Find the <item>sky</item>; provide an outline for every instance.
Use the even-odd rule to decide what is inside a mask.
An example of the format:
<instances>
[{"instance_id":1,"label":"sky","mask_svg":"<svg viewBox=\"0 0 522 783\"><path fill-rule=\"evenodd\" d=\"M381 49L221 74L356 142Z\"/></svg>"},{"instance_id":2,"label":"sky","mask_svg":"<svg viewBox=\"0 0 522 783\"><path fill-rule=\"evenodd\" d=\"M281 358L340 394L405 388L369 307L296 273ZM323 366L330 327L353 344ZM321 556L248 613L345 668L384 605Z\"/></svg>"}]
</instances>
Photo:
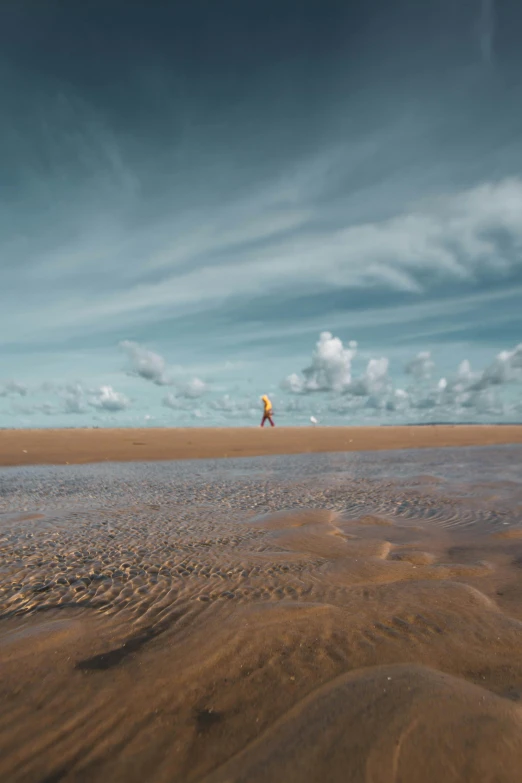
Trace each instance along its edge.
<instances>
[{"instance_id":1,"label":"sky","mask_svg":"<svg viewBox=\"0 0 522 783\"><path fill-rule=\"evenodd\" d=\"M83 0L3 0L0 13L0 427L258 425L262 409L260 395L270 395L278 424L382 424L451 421L522 421L522 93L521 6L518 0L241 0Z\"/></svg>"}]
</instances>

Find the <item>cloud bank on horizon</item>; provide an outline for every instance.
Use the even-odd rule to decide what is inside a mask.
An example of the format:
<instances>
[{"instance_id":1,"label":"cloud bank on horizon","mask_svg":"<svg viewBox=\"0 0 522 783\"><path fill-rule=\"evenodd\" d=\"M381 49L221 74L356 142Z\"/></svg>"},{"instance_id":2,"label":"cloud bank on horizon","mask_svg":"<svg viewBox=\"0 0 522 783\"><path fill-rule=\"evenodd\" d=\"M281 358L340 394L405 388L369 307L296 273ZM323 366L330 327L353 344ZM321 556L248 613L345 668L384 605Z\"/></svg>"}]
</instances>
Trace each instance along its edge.
<instances>
[{"instance_id":1,"label":"cloud bank on horizon","mask_svg":"<svg viewBox=\"0 0 522 783\"><path fill-rule=\"evenodd\" d=\"M519 389L522 276L522 53L516 32L522 22L522 6L485 0L427 0L416 5L406 0L303 1L298 8L288 0L176 4L92 0L89 6L22 1L0 7L0 102L5 120L0 128L0 426L27 426L250 423L258 419L260 394L272 394L280 423L455 420L522 421Z\"/></svg>"},{"instance_id":2,"label":"cloud bank on horizon","mask_svg":"<svg viewBox=\"0 0 522 783\"><path fill-rule=\"evenodd\" d=\"M328 332L322 332L319 337L308 365L299 373L292 373L280 381L279 388L271 391L278 417L283 424L311 422L317 424L317 414L323 424L357 423L374 423L376 411L381 413L380 423L410 423L462 421L522 421L522 344L500 352L481 370L473 371L469 359L463 359L448 377L440 376L429 351L421 351L392 375L388 357L371 357L356 374L353 367L359 347L352 339L345 348L341 339ZM258 418L260 409L259 396L254 392L237 389L235 394L221 394L200 378L194 377L177 384L172 392L147 398L147 404L131 399L108 384L93 390L78 383L41 385L32 389L11 380L0 386L0 396L11 401L11 413L22 417L44 416L48 418L73 417L83 419L97 409L98 415L92 417L93 422L110 425L116 421L126 424L149 422L153 424L182 423L248 423ZM143 382L159 386L167 364L162 356L136 343L130 348L125 342L122 346L143 372L136 372ZM46 394L46 401L39 400L42 394ZM121 371L122 382L127 373Z\"/></svg>"}]
</instances>

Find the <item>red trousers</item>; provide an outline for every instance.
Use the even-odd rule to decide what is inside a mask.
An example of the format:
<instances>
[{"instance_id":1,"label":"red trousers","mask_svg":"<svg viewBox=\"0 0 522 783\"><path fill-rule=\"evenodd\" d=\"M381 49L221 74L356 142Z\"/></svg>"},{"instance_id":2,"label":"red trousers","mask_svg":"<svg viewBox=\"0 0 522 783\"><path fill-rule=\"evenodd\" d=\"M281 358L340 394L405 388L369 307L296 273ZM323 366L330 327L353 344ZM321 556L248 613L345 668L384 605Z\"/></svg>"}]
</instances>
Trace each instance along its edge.
<instances>
[{"instance_id":1,"label":"red trousers","mask_svg":"<svg viewBox=\"0 0 522 783\"><path fill-rule=\"evenodd\" d=\"M269 421L272 427L274 427L275 426L272 418L272 414L271 413L269 414L264 414L262 420L261 425L259 426L264 427L265 421Z\"/></svg>"}]
</instances>

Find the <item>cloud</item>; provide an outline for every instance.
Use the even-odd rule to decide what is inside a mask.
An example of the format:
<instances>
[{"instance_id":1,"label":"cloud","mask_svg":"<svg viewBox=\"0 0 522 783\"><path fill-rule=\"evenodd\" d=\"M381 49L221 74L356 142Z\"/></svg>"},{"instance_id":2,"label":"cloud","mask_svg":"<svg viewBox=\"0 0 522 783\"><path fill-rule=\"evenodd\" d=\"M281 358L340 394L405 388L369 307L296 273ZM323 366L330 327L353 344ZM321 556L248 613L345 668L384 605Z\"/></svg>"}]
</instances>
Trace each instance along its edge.
<instances>
[{"instance_id":1,"label":"cloud","mask_svg":"<svg viewBox=\"0 0 522 783\"><path fill-rule=\"evenodd\" d=\"M26 385L22 383L18 382L14 380L10 380L5 383L0 389L0 397L5 397L13 395L26 396L28 393L28 389Z\"/></svg>"},{"instance_id":2,"label":"cloud","mask_svg":"<svg viewBox=\"0 0 522 783\"><path fill-rule=\"evenodd\" d=\"M416 379L419 380L429 379L435 366L431 358L431 353L428 351L422 351L417 354L417 356L406 364L404 370L406 374L411 375Z\"/></svg>"},{"instance_id":3,"label":"cloud","mask_svg":"<svg viewBox=\"0 0 522 783\"><path fill-rule=\"evenodd\" d=\"M188 398L199 398L208 391L208 384L197 377L196 377L178 387L178 395Z\"/></svg>"},{"instance_id":4,"label":"cloud","mask_svg":"<svg viewBox=\"0 0 522 783\"><path fill-rule=\"evenodd\" d=\"M295 394L304 394L314 392L334 392L358 396L383 395L391 389L391 381L388 375L389 361L386 357L370 359L363 374L356 378L352 378L352 364L357 352L357 341L350 341L346 349L339 337L335 337L329 332L322 332L313 352L311 364L303 370L301 375L293 372L280 383L283 390Z\"/></svg>"},{"instance_id":5,"label":"cloud","mask_svg":"<svg viewBox=\"0 0 522 783\"><path fill-rule=\"evenodd\" d=\"M162 401L162 405L171 409L176 410L190 410L191 406L190 401L181 397L174 393L170 392L163 397Z\"/></svg>"},{"instance_id":6,"label":"cloud","mask_svg":"<svg viewBox=\"0 0 522 783\"><path fill-rule=\"evenodd\" d=\"M522 380L522 343L509 350L501 351L490 364L480 371L473 371L468 359L461 361L454 375L432 380L435 365L429 351L421 351L405 365L405 370L412 378L412 384L407 390L397 387L390 373L390 363L387 357L371 358L362 374L354 377L352 370L353 348L345 349L341 340L326 332L321 335L313 353L311 365L301 374L291 374L281 384L284 390L302 397L313 391L330 397L327 410L341 416L361 415L366 410L377 410L399 415L406 421L417 420L419 412L448 420L458 420L461 415L494 415L500 420L510 410L514 411L513 402L503 401L495 391Z\"/></svg>"},{"instance_id":7,"label":"cloud","mask_svg":"<svg viewBox=\"0 0 522 783\"><path fill-rule=\"evenodd\" d=\"M191 409L191 401L201 398L209 389L208 384L197 377L195 377L190 380L179 385L176 389L175 393L170 392L163 397L162 406L176 410L187 410Z\"/></svg>"},{"instance_id":8,"label":"cloud","mask_svg":"<svg viewBox=\"0 0 522 783\"><path fill-rule=\"evenodd\" d=\"M59 410L49 402L29 405L17 404L13 405L13 410L18 414L28 415L31 416L39 413L46 416L50 416L56 413Z\"/></svg>"},{"instance_id":9,"label":"cloud","mask_svg":"<svg viewBox=\"0 0 522 783\"><path fill-rule=\"evenodd\" d=\"M349 347L345 348L341 340L326 331L321 333L312 356L311 364L303 369L301 377L294 373L288 376L282 383L283 390L299 393L327 391L341 391L349 386L351 382L351 365L357 349L357 343L353 341L349 343Z\"/></svg>"},{"instance_id":10,"label":"cloud","mask_svg":"<svg viewBox=\"0 0 522 783\"><path fill-rule=\"evenodd\" d=\"M35 313L47 332L63 331L64 325L74 331L97 328L95 324L133 324L144 323L176 311L180 316L205 310L231 299L268 296L283 291L289 298L334 288L385 288L392 292L422 293L435 282L474 282L491 272L502 275L520 267L522 243L522 179L514 177L497 181L488 181L470 189L400 205L395 216L377 220L355 222L348 212L340 216L332 228L321 227L320 213L306 215L294 232L275 233L259 246L246 243L230 255L225 242L217 258L213 252L222 239L218 226L194 249L192 245L194 226L186 227L188 235L178 241L185 250L175 262L165 265L164 272L152 281L147 276L130 275L125 285L94 291L87 306L80 295L68 297L69 306L48 300L48 307ZM160 385L166 384L164 359L126 340L124 344L132 363L133 372ZM34 334L16 311L4 313L20 341L31 339ZM306 194L296 194L284 201L279 183L274 185L272 198L282 211L295 210L295 204L305 200ZM240 214L242 205L230 204L230 212Z\"/></svg>"},{"instance_id":11,"label":"cloud","mask_svg":"<svg viewBox=\"0 0 522 783\"><path fill-rule=\"evenodd\" d=\"M295 394L303 393L305 389L305 382L303 377L296 373L292 373L282 380L280 385L282 390Z\"/></svg>"},{"instance_id":12,"label":"cloud","mask_svg":"<svg viewBox=\"0 0 522 783\"><path fill-rule=\"evenodd\" d=\"M392 387L392 382L388 375L389 361L386 357L382 357L378 359L370 359L363 375L352 380L350 384L343 390L347 394L351 394L357 396L366 396L381 397L391 391Z\"/></svg>"},{"instance_id":13,"label":"cloud","mask_svg":"<svg viewBox=\"0 0 522 783\"><path fill-rule=\"evenodd\" d=\"M162 401L162 405L165 407L171 408L176 410L180 408L179 401L177 397L173 393L169 393L163 397Z\"/></svg>"},{"instance_id":14,"label":"cloud","mask_svg":"<svg viewBox=\"0 0 522 783\"><path fill-rule=\"evenodd\" d=\"M480 14L478 24L478 32L480 48L483 60L487 63L490 63L493 55L493 44L495 29L495 15L494 0L480 0Z\"/></svg>"},{"instance_id":15,"label":"cloud","mask_svg":"<svg viewBox=\"0 0 522 783\"><path fill-rule=\"evenodd\" d=\"M136 342L128 341L122 341L120 346L127 354L131 364L130 374L138 376L146 380L151 381L157 385L168 385L170 382L166 375L166 362L162 356L145 348Z\"/></svg>"},{"instance_id":16,"label":"cloud","mask_svg":"<svg viewBox=\"0 0 522 783\"><path fill-rule=\"evenodd\" d=\"M520 380L522 376L522 343L511 350L505 350L499 353L492 364L487 367L472 384L472 388L476 390L483 390L492 386L496 386L509 383Z\"/></svg>"},{"instance_id":17,"label":"cloud","mask_svg":"<svg viewBox=\"0 0 522 783\"><path fill-rule=\"evenodd\" d=\"M449 412L461 409L472 410L476 413L490 413L502 417L506 412L505 406L497 393L502 387L522 381L522 343L512 349L501 351L495 358L493 362L480 371L474 372L468 359L461 362L455 375L448 378L442 377L432 389L418 394L412 393L411 404L413 408L428 409L444 409Z\"/></svg>"},{"instance_id":18,"label":"cloud","mask_svg":"<svg viewBox=\"0 0 522 783\"><path fill-rule=\"evenodd\" d=\"M253 398L249 395L234 397L227 393L208 402L208 407L213 411L222 414L225 418L229 418L231 414L236 417L240 417L249 419L256 418L261 415L262 410L260 398L256 397ZM276 412L279 409L277 403L275 406Z\"/></svg>"},{"instance_id":19,"label":"cloud","mask_svg":"<svg viewBox=\"0 0 522 783\"><path fill-rule=\"evenodd\" d=\"M222 412L227 413L234 413L238 411L242 406L238 401L233 399L229 394L225 394L219 398L215 399L210 402L210 406L213 410Z\"/></svg>"},{"instance_id":20,"label":"cloud","mask_svg":"<svg viewBox=\"0 0 522 783\"><path fill-rule=\"evenodd\" d=\"M303 231L303 237L279 238L277 243L257 250L254 255L246 249L241 258L241 264L231 263L211 264L176 275L158 285L141 288L139 293L143 305L151 298L159 305L164 301L185 305L284 288L294 291L315 287L363 287L378 284L392 290L420 292L427 272L439 279L473 280L479 272L489 268L500 272L520 263L517 251L522 245L522 226L518 218L522 210L522 181L515 178L496 183L487 183L464 192L428 200L390 219L374 222L356 224L327 232ZM514 253L510 254L499 238L502 233L511 238ZM129 305L135 296L129 292Z\"/></svg>"},{"instance_id":21,"label":"cloud","mask_svg":"<svg viewBox=\"0 0 522 783\"><path fill-rule=\"evenodd\" d=\"M432 404L457 404L469 407L479 407L483 408L487 405L497 404L497 399L494 394L494 389L512 384L522 380L522 344L518 344L514 349L501 351L495 358L493 362L485 367L482 371L474 372L471 367L471 363L467 360L462 361L455 376L449 379L441 378L437 384L436 393L432 392Z\"/></svg>"},{"instance_id":22,"label":"cloud","mask_svg":"<svg viewBox=\"0 0 522 783\"><path fill-rule=\"evenodd\" d=\"M67 414L83 414L87 412L87 403L84 390L80 384L71 384L66 386L63 401L64 409Z\"/></svg>"},{"instance_id":23,"label":"cloud","mask_svg":"<svg viewBox=\"0 0 522 783\"><path fill-rule=\"evenodd\" d=\"M130 402L123 393L116 392L111 386L105 385L107 386L102 386L95 392L90 392L89 404L93 407L114 412L123 410L129 407Z\"/></svg>"},{"instance_id":24,"label":"cloud","mask_svg":"<svg viewBox=\"0 0 522 783\"><path fill-rule=\"evenodd\" d=\"M159 386L176 385L176 394L167 394L163 399L163 405L175 409L184 407L179 398L195 399L200 397L209 391L209 385L204 381L196 376L188 380L176 382L168 372L166 360L159 354L152 351L135 342L129 341L123 341L119 345L128 355L131 365L129 374L142 378ZM182 372L182 368L176 367L178 373Z\"/></svg>"},{"instance_id":25,"label":"cloud","mask_svg":"<svg viewBox=\"0 0 522 783\"><path fill-rule=\"evenodd\" d=\"M35 395L42 392L53 392L58 401L54 403L46 402L35 402L31 405L13 404L12 409L17 414L32 415L41 413L47 416L65 414L87 414L90 407L113 412L117 412L129 408L130 402L125 395L116 391L109 385L104 385L96 389L86 389L79 383L62 384L54 381L49 383L45 382L39 385L38 389L34 391ZM16 389L11 388L11 392L24 396L24 387L19 384L13 384Z\"/></svg>"},{"instance_id":26,"label":"cloud","mask_svg":"<svg viewBox=\"0 0 522 783\"><path fill-rule=\"evenodd\" d=\"M213 420L214 424L226 420L234 418L247 419L256 418L261 415L261 404L254 402L249 396L235 397L227 393L204 401L201 397L181 396L169 392L162 400L162 405L175 411L185 418L190 418L196 420Z\"/></svg>"}]
</instances>

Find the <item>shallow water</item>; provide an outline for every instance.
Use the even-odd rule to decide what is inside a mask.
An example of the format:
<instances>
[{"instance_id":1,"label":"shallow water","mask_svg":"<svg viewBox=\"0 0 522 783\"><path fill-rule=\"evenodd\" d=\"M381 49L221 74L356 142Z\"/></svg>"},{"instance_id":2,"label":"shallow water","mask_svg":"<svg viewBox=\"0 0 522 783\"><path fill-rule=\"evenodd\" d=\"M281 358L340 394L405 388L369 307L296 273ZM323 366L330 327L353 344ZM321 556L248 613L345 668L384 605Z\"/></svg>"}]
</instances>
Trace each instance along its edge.
<instances>
[{"instance_id":1,"label":"shallow water","mask_svg":"<svg viewBox=\"0 0 522 783\"><path fill-rule=\"evenodd\" d=\"M205 462L137 463L3 469L0 473L0 681L3 698L0 719L0 778L12 781L69 780L286 780L391 780L416 781L419 762L426 770L425 779L516 781L522 761L522 446L278 457ZM459 728L432 705L449 701L459 718Z\"/></svg>"}]
</instances>

